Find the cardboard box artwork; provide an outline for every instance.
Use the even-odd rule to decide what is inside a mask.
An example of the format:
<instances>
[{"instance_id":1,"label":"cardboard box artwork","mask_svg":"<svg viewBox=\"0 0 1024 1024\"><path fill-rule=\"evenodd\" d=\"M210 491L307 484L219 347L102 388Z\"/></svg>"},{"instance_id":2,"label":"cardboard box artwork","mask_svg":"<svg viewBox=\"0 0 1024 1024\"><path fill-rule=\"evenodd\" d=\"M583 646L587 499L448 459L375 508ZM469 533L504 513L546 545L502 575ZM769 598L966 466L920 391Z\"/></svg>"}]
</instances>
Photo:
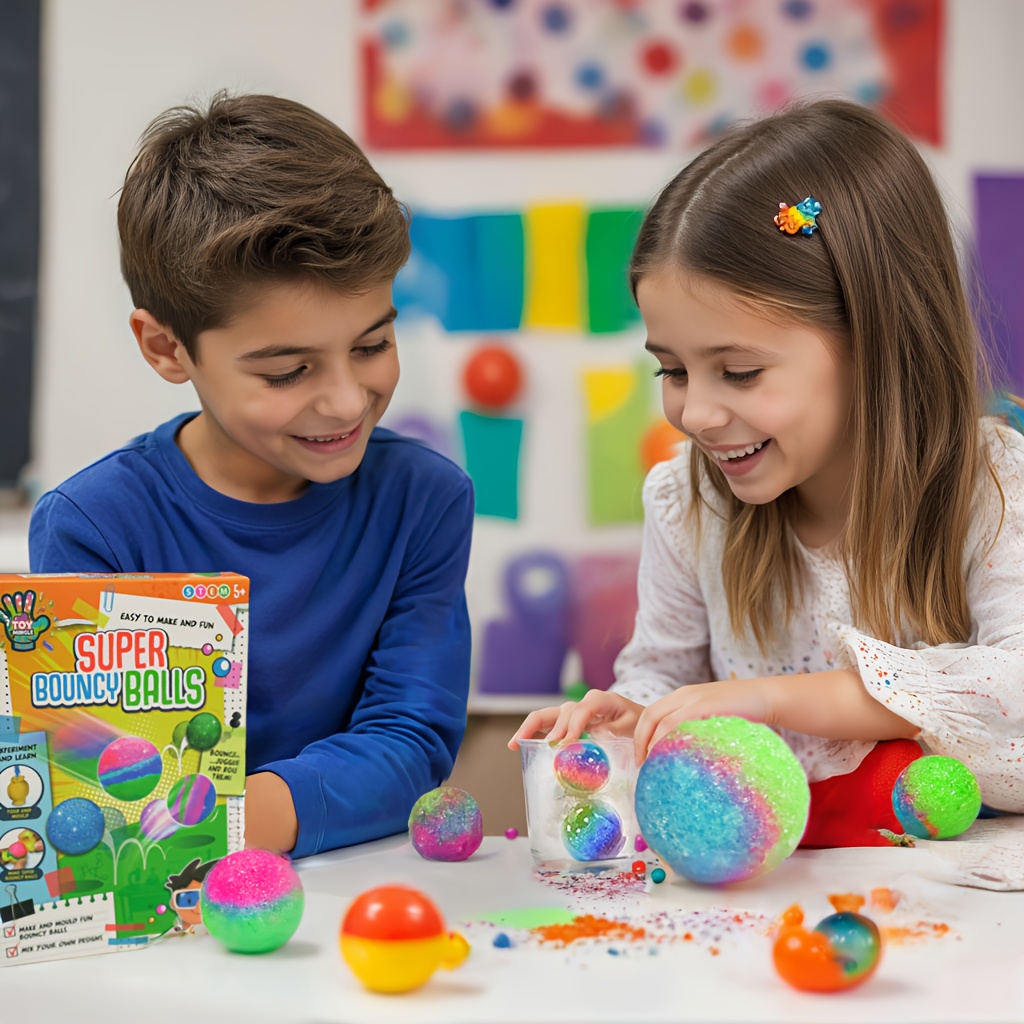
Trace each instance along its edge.
<instances>
[{"instance_id":1,"label":"cardboard box artwork","mask_svg":"<svg viewBox=\"0 0 1024 1024\"><path fill-rule=\"evenodd\" d=\"M0 575L0 966L138 948L169 932L192 933L201 922L197 893L208 865L243 845L246 661L249 583L242 575L204 574Z\"/></svg>"}]
</instances>

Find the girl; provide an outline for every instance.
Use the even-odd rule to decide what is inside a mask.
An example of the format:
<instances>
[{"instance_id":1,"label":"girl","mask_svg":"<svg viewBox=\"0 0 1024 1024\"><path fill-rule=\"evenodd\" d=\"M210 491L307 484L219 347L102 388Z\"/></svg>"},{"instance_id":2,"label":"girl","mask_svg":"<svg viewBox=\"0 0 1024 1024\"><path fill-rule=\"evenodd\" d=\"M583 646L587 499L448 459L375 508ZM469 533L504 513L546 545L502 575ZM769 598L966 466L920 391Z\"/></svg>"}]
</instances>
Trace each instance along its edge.
<instances>
[{"instance_id":1,"label":"girl","mask_svg":"<svg viewBox=\"0 0 1024 1024\"><path fill-rule=\"evenodd\" d=\"M894 778L922 749L961 758L976 774L986 803L1001 810L1024 812L1024 437L982 414L985 378L982 352L960 280L954 245L935 183L914 146L885 120L855 104L824 100L736 129L699 156L666 186L643 222L629 276L659 367L666 417L689 436L678 457L653 468L644 487L645 516L635 634L617 660L614 687L529 716L509 744L543 731L551 741L577 737L587 727L634 735L638 761L664 733L686 719L735 714L776 728L799 756L813 787L806 846L882 843L877 828L900 830L889 801Z\"/></svg>"}]
</instances>

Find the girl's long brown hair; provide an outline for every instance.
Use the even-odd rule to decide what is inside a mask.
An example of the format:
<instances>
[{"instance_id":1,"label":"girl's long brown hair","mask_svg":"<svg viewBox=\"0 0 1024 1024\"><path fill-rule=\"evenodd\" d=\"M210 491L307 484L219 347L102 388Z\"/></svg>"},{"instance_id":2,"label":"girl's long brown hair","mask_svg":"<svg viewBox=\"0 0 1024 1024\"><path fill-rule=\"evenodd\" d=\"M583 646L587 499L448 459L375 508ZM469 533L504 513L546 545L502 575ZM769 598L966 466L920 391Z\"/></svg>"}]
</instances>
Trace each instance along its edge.
<instances>
[{"instance_id":1,"label":"girl's long brown hair","mask_svg":"<svg viewBox=\"0 0 1024 1024\"><path fill-rule=\"evenodd\" d=\"M897 129L868 109L842 101L819 101L733 130L690 163L663 189L641 228L629 271L633 291L642 274L674 267L719 283L769 316L809 325L847 346L853 381L849 434L854 451L848 521L841 541L856 624L882 640L898 644L905 629L928 644L966 641L972 631L962 562L976 480L988 457L980 449L978 427L987 381L983 354L961 282L953 239L937 187L919 153ZM744 504L733 496L722 473L699 447L693 445L690 472L695 497L704 480L721 495L728 511L723 576L733 630L740 635L748 625L762 649L774 634L780 600L787 621L794 610L801 579L800 561L789 527L796 499L794 491L764 505ZM797 203L811 194L823 204L814 235L783 235L772 221L780 202ZM701 496L692 506L699 523Z\"/></svg>"}]
</instances>

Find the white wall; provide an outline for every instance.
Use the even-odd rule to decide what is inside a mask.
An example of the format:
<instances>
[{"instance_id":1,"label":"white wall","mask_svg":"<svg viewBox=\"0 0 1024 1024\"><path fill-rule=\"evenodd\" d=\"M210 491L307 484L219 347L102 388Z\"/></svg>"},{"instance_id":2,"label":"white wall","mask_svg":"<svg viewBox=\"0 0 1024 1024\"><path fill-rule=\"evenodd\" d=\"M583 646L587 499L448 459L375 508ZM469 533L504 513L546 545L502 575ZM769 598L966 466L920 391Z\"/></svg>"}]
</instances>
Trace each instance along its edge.
<instances>
[{"instance_id":1,"label":"white wall","mask_svg":"<svg viewBox=\"0 0 1024 1024\"><path fill-rule=\"evenodd\" d=\"M219 88L278 93L311 105L359 137L354 0L46 0L43 65L43 256L31 487L44 490L136 434L195 404L190 391L167 384L148 368L137 353L126 320L132 305L119 274L115 216L118 189L142 128L162 109L190 98L204 99ZM641 331L622 338L598 341L531 336L514 340L529 379L523 519L515 524L478 519L469 591L477 623L497 612L496 572L510 554L534 545L569 551L636 545L637 527L586 530L581 397L575 380L578 369L603 361L622 363L639 355ZM947 189L953 211L967 229L971 173L979 169L1024 170L1024 134L1021 130L1024 72L1018 46L1024 38L1024 4L1017 0L952 0L948 3L945 147L928 155ZM399 156L371 154L374 164L402 199L414 206L437 209L514 209L549 198L645 204L687 156L676 152L592 152ZM398 409L422 405L416 392L428 381L437 408L458 406L457 373L474 337L456 341L420 327L398 334L405 376L395 401Z\"/></svg>"}]
</instances>

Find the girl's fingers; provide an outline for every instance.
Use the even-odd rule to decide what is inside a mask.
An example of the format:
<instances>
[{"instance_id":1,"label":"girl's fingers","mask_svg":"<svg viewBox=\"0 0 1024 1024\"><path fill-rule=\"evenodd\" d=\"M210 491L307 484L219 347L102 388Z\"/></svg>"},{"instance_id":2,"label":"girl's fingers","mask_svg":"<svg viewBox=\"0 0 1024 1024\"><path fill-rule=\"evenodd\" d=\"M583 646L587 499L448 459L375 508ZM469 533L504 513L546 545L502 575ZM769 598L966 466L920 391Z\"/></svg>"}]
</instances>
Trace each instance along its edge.
<instances>
[{"instance_id":1,"label":"girl's fingers","mask_svg":"<svg viewBox=\"0 0 1024 1024\"><path fill-rule=\"evenodd\" d=\"M559 714L556 721L548 732L547 737L548 741L552 743L558 742L567 736L570 726L570 722L574 714L580 706L574 702L565 702L559 709Z\"/></svg>"},{"instance_id":2,"label":"girl's fingers","mask_svg":"<svg viewBox=\"0 0 1024 1024\"><path fill-rule=\"evenodd\" d=\"M518 749L518 740L531 738L538 732L548 732L557 720L562 707L550 707L531 712L527 717L508 743L508 748L513 750Z\"/></svg>"}]
</instances>

